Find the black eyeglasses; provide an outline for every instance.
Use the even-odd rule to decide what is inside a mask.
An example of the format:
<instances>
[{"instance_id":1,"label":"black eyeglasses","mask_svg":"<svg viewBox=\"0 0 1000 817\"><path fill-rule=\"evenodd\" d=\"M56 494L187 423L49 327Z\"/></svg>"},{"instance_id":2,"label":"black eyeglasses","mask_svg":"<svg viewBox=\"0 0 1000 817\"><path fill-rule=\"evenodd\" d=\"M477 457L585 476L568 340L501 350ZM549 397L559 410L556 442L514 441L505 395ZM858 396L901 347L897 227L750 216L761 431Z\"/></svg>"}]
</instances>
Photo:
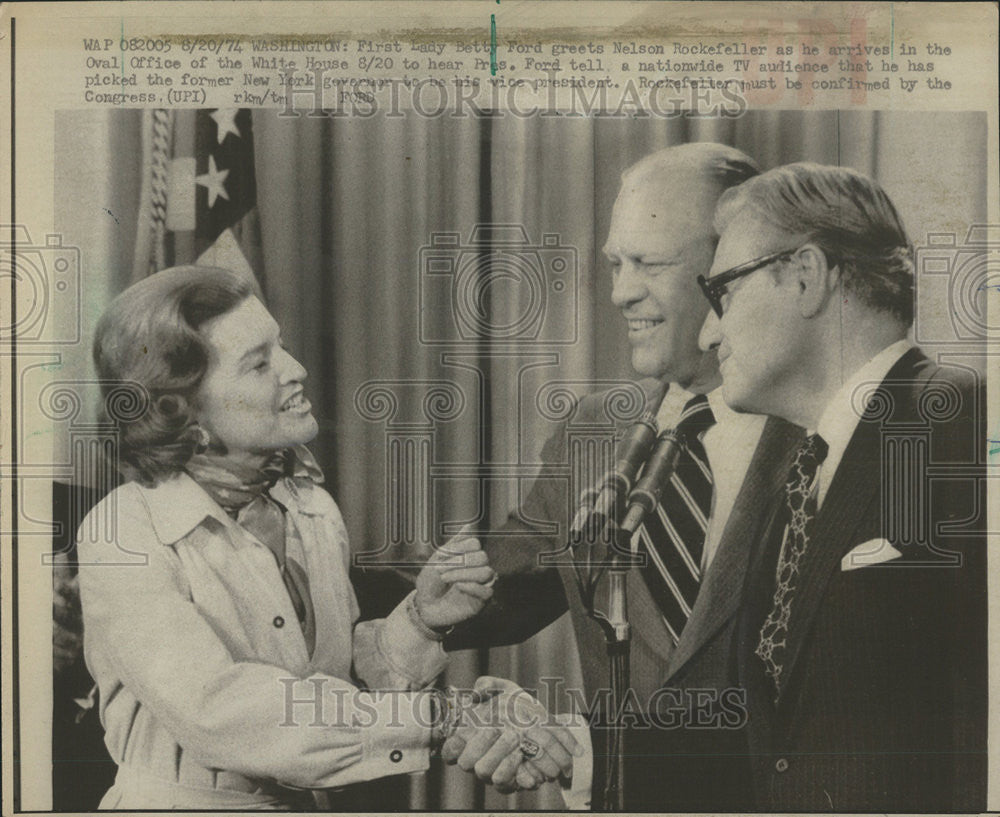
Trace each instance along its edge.
<instances>
[{"instance_id":1,"label":"black eyeglasses","mask_svg":"<svg viewBox=\"0 0 1000 817\"><path fill-rule=\"evenodd\" d=\"M729 283L748 275L774 262L793 255L798 248L794 249L781 251L762 256L708 278L702 274L697 277L698 283L717 316L721 318L723 314L722 299L727 292Z\"/></svg>"}]
</instances>

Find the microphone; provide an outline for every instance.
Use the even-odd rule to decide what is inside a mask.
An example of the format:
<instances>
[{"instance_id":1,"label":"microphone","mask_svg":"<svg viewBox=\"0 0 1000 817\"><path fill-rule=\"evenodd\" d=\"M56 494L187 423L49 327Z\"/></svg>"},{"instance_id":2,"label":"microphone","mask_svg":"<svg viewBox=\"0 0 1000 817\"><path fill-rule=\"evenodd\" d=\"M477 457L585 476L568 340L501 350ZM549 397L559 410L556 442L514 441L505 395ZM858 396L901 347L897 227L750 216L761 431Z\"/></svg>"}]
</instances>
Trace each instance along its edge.
<instances>
[{"instance_id":1,"label":"microphone","mask_svg":"<svg viewBox=\"0 0 1000 817\"><path fill-rule=\"evenodd\" d=\"M650 457L642 477L628 496L628 508L619 529L631 535L647 515L655 509L663 490L675 469L682 446L682 441L675 430L669 429L660 434L653 453Z\"/></svg>"},{"instance_id":2,"label":"microphone","mask_svg":"<svg viewBox=\"0 0 1000 817\"><path fill-rule=\"evenodd\" d=\"M616 463L592 488L581 494L581 501L570 530L570 541L576 545L583 539L585 531L598 528L614 511L618 498L629 494L636 474L648 455L656 438L658 428L653 411L646 411L619 443L616 449Z\"/></svg>"}]
</instances>

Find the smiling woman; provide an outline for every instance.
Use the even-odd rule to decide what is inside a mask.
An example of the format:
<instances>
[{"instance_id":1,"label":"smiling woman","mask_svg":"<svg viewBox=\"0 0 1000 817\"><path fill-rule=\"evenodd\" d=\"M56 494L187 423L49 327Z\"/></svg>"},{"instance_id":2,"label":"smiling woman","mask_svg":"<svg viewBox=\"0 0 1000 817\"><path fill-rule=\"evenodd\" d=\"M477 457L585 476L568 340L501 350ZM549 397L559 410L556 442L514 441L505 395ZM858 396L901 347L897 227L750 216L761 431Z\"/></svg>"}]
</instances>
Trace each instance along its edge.
<instances>
[{"instance_id":1,"label":"smiling woman","mask_svg":"<svg viewBox=\"0 0 1000 817\"><path fill-rule=\"evenodd\" d=\"M318 428L302 386L307 371L282 347L278 325L257 298L248 297L230 312L210 320L203 325L202 332L211 349L209 365L200 388L197 411L199 425L232 452L244 452L249 459L268 455L271 451L310 441L316 435Z\"/></svg>"},{"instance_id":2,"label":"smiling woman","mask_svg":"<svg viewBox=\"0 0 1000 817\"><path fill-rule=\"evenodd\" d=\"M305 369L282 347L278 325L244 279L221 268L178 267L160 272L130 287L111 304L97 328L94 357L106 392L127 383L141 392L140 409L121 425L119 456L128 481L97 506L80 528L80 583L87 663L99 686L102 725L119 775L100 807L119 809L285 809L312 805L306 789L325 788L427 768L430 749L453 734L473 742L473 716L495 741L497 721L449 704L448 719L436 717L437 699L425 689L446 666L440 639L449 627L477 613L490 596L493 573L477 541L466 538L434 554L418 577L416 590L385 619L355 625L359 609L348 578L349 548L340 510L319 484L323 476L304 445L318 433L304 391ZM535 787L549 775L510 766L520 786ZM539 727L538 739L575 747L567 732ZM293 705L314 702L306 716ZM352 685L360 678L374 694Z\"/></svg>"}]
</instances>

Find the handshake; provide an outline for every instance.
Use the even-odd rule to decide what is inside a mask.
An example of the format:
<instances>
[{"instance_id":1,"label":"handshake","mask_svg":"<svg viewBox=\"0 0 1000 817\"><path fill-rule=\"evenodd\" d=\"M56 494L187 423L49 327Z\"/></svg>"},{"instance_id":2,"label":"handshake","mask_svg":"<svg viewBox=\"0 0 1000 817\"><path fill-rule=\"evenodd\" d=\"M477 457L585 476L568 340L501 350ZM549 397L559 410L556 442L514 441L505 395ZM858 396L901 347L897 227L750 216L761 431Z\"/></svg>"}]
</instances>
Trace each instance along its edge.
<instances>
[{"instance_id":1,"label":"handshake","mask_svg":"<svg viewBox=\"0 0 1000 817\"><path fill-rule=\"evenodd\" d=\"M431 745L438 748L444 761L476 774L479 779L492 784L501 792L507 793L520 789L536 789L544 782L558 779L566 781L572 777L574 757L584 757L585 750L566 727L556 723L539 701L512 681L486 676L478 679L471 691L451 688L435 697L438 709Z\"/></svg>"},{"instance_id":2,"label":"handshake","mask_svg":"<svg viewBox=\"0 0 1000 817\"><path fill-rule=\"evenodd\" d=\"M586 752L566 727L557 724L540 702L512 681L482 676L471 690L449 690L434 697L438 707L431 745L439 751L444 761L475 773L479 779L491 783L501 792L538 788L545 781L572 778L573 757L583 757ZM462 533L433 554L416 579L415 614L426 628L440 632L479 613L492 595L496 575L478 541Z\"/></svg>"}]
</instances>

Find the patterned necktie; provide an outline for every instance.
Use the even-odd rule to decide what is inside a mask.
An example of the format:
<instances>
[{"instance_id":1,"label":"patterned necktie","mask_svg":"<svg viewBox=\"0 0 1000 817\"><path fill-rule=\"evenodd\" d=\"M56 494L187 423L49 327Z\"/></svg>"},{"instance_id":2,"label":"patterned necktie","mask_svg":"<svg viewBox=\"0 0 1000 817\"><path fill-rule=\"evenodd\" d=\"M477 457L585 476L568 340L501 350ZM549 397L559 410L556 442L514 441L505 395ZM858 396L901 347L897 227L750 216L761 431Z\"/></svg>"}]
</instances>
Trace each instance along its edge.
<instances>
[{"instance_id":1,"label":"patterned necktie","mask_svg":"<svg viewBox=\"0 0 1000 817\"><path fill-rule=\"evenodd\" d=\"M805 439L796 454L785 485L785 525L775 573L775 588L771 609L761 628L755 653L763 661L766 673L772 678L775 686L775 702L781 691L782 662L787 642L789 621L802 559L808 546L810 532L817 508L815 486L817 473L828 452L827 444L817 433Z\"/></svg>"},{"instance_id":2,"label":"patterned necktie","mask_svg":"<svg viewBox=\"0 0 1000 817\"><path fill-rule=\"evenodd\" d=\"M646 554L646 564L641 573L676 644L691 613L700 587L702 562L708 518L711 511L713 480L706 453L699 436L716 422L705 395L697 395L686 403L675 431L685 444L679 456L674 473L662 493L655 513L649 515L634 533L632 544L635 552Z\"/></svg>"}]
</instances>

